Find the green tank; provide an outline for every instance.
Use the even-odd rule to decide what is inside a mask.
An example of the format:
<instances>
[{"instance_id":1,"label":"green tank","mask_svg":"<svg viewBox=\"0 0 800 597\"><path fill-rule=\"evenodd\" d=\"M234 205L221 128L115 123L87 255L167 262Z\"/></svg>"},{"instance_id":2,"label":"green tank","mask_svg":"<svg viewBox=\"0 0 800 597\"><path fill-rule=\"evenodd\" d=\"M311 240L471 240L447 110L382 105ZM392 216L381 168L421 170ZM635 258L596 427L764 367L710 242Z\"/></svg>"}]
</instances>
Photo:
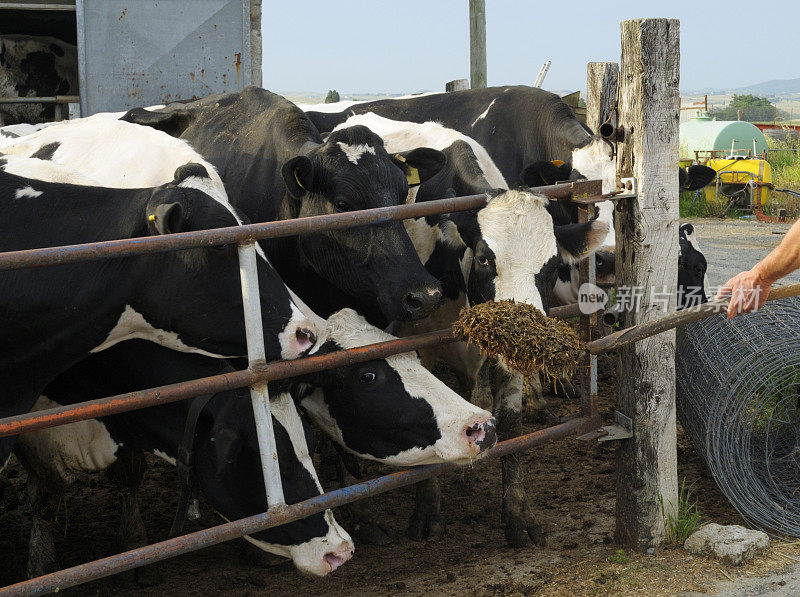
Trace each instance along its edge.
<instances>
[{"instance_id":1,"label":"green tank","mask_svg":"<svg viewBox=\"0 0 800 597\"><path fill-rule=\"evenodd\" d=\"M755 155L759 155L768 150L766 139L763 133L752 123L741 121L717 121L706 115L699 115L680 125L680 159L695 159L695 151L718 151L717 157L724 157L731 153L732 147L735 155L746 156L748 151ZM702 159L713 157L709 154L700 155Z\"/></svg>"}]
</instances>

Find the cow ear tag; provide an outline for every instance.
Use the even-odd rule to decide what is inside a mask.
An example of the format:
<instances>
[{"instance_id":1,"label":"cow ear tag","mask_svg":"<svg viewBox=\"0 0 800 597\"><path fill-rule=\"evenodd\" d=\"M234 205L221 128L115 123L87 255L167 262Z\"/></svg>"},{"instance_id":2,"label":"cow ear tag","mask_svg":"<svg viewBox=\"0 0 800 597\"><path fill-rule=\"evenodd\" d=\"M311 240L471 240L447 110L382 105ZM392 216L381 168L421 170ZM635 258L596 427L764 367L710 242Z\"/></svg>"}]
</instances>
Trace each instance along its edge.
<instances>
[{"instance_id":1,"label":"cow ear tag","mask_svg":"<svg viewBox=\"0 0 800 597\"><path fill-rule=\"evenodd\" d=\"M421 184L421 182L418 169L413 167L407 163L406 158L400 154L395 154L395 158L399 161L403 163L404 169L406 176L407 182L409 186L415 186Z\"/></svg>"},{"instance_id":2,"label":"cow ear tag","mask_svg":"<svg viewBox=\"0 0 800 597\"><path fill-rule=\"evenodd\" d=\"M303 185L300 181L298 174L298 168L295 168L293 172L294 174L295 179L297 183L300 188L306 191L309 191Z\"/></svg>"},{"instance_id":3,"label":"cow ear tag","mask_svg":"<svg viewBox=\"0 0 800 597\"><path fill-rule=\"evenodd\" d=\"M556 166L559 167L564 165L565 163L564 161L560 160L552 160L551 163Z\"/></svg>"}]
</instances>

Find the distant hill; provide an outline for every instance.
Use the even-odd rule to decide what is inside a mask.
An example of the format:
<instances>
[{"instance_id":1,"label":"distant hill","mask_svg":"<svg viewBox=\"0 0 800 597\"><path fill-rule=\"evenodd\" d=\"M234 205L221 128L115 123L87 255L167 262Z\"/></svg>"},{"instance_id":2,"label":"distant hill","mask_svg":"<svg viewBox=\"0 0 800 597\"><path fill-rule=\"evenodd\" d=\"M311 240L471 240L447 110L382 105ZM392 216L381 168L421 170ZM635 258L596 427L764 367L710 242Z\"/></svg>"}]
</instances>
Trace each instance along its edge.
<instances>
[{"instance_id":1,"label":"distant hill","mask_svg":"<svg viewBox=\"0 0 800 597\"><path fill-rule=\"evenodd\" d=\"M748 93L756 95L773 95L791 93L800 93L800 77L793 79L782 79L767 81L744 87L733 90L737 93Z\"/></svg>"},{"instance_id":2,"label":"distant hill","mask_svg":"<svg viewBox=\"0 0 800 597\"><path fill-rule=\"evenodd\" d=\"M800 94L800 78L793 79L780 79L767 81L747 86L735 88L709 88L694 90L684 90L683 93L691 95L700 95L704 94L715 95L750 94L761 96L772 96L790 94Z\"/></svg>"}]
</instances>

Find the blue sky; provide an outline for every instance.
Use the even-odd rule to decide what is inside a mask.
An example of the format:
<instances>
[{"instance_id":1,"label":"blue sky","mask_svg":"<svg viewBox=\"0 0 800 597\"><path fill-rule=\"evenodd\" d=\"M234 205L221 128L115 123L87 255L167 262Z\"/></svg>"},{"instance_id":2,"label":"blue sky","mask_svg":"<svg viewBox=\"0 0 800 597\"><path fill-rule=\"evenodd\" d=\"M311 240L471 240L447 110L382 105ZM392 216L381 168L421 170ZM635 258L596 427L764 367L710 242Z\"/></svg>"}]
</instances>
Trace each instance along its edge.
<instances>
[{"instance_id":1,"label":"blue sky","mask_svg":"<svg viewBox=\"0 0 800 597\"><path fill-rule=\"evenodd\" d=\"M677 18L681 21L681 89L734 88L772 79L800 77L800 45L797 32L800 21L800 0L769 0L760 2L729 0L721 4L685 2L566 1L486 0L488 84L532 83L543 61L553 60L543 87L562 90L584 88L587 61L619 61L620 48L619 21L646 16ZM287 2L264 0L262 21L264 87L277 91L322 91L334 88L342 92L410 92L442 89L447 80L469 77L468 0L341 0L337 2L314 0Z\"/></svg>"}]
</instances>

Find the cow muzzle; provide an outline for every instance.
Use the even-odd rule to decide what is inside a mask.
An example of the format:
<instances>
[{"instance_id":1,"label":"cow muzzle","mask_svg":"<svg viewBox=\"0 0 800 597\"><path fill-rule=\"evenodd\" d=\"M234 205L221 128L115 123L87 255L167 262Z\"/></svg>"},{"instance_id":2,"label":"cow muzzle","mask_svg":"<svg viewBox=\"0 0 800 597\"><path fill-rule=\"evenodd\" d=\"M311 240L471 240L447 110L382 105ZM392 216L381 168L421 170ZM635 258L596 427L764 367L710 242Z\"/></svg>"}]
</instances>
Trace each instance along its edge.
<instances>
[{"instance_id":1,"label":"cow muzzle","mask_svg":"<svg viewBox=\"0 0 800 597\"><path fill-rule=\"evenodd\" d=\"M425 286L420 288L412 290L403 297L401 303L403 312L407 319L419 319L428 315L440 305L442 298L442 293L440 288L429 286Z\"/></svg>"},{"instance_id":2,"label":"cow muzzle","mask_svg":"<svg viewBox=\"0 0 800 597\"><path fill-rule=\"evenodd\" d=\"M279 340L281 352L281 358L288 360L295 359L305 355L313 348L317 341L318 337L318 332L316 326L310 319L293 309L293 314L283 331L279 335Z\"/></svg>"},{"instance_id":3,"label":"cow muzzle","mask_svg":"<svg viewBox=\"0 0 800 597\"><path fill-rule=\"evenodd\" d=\"M497 441L496 424L494 417L487 417L466 426L462 433L463 440L467 442L471 452L477 455L484 452L495 445Z\"/></svg>"}]
</instances>

